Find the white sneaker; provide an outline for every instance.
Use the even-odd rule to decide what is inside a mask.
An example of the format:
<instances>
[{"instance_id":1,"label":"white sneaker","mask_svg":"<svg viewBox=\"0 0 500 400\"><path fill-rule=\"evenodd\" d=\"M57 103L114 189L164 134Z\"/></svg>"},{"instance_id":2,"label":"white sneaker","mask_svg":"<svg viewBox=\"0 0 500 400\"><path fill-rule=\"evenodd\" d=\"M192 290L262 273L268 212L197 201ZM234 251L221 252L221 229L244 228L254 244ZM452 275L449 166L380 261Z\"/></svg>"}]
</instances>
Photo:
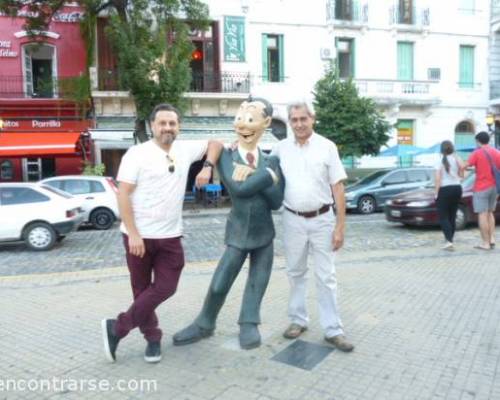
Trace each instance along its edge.
<instances>
[{"instance_id":1,"label":"white sneaker","mask_svg":"<svg viewBox=\"0 0 500 400\"><path fill-rule=\"evenodd\" d=\"M454 246L452 242L446 242L446 244L441 248L444 250L450 251L454 251Z\"/></svg>"}]
</instances>

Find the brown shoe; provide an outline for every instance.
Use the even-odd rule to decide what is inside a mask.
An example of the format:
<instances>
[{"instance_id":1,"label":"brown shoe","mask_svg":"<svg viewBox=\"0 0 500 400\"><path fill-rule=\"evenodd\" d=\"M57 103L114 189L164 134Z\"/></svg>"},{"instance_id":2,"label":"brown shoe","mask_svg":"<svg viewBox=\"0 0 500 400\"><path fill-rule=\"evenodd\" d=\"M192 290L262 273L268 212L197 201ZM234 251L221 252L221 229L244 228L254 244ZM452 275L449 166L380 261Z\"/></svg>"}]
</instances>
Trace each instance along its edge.
<instances>
[{"instance_id":1,"label":"brown shoe","mask_svg":"<svg viewBox=\"0 0 500 400\"><path fill-rule=\"evenodd\" d=\"M284 337L288 339L295 339L299 337L303 332L307 330L307 327L294 323L292 323L285 331L283 334Z\"/></svg>"},{"instance_id":2,"label":"brown shoe","mask_svg":"<svg viewBox=\"0 0 500 400\"><path fill-rule=\"evenodd\" d=\"M351 343L347 341L344 335L336 335L338 336L329 337L325 337L325 341L333 345L338 349L341 351L346 352L351 352L354 348L354 347Z\"/></svg>"}]
</instances>

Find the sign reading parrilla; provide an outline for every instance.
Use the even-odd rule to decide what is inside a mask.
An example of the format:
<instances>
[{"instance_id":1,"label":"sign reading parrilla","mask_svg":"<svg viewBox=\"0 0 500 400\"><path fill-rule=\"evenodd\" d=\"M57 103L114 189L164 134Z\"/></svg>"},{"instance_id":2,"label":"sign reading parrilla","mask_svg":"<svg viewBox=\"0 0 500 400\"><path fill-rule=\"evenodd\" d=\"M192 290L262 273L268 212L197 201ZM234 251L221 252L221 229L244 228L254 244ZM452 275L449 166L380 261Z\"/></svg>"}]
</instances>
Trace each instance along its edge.
<instances>
[{"instance_id":1,"label":"sign reading parrilla","mask_svg":"<svg viewBox=\"0 0 500 400\"><path fill-rule=\"evenodd\" d=\"M61 127L61 122L56 120L41 121L39 120L32 120L32 127L35 128L57 128Z\"/></svg>"}]
</instances>

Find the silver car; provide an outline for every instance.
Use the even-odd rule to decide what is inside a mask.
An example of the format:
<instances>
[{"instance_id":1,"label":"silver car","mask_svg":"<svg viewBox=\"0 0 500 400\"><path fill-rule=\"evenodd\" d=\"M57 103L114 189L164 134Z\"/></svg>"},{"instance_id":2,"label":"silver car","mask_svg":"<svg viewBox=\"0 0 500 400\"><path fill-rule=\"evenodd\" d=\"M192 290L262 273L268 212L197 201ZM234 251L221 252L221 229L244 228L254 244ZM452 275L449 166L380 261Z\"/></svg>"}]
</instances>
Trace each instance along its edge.
<instances>
[{"instance_id":1,"label":"silver car","mask_svg":"<svg viewBox=\"0 0 500 400\"><path fill-rule=\"evenodd\" d=\"M408 168L386 169L377 171L367 176L346 188L346 208L365 214L373 213L377 210L381 210L388 199L397 194L414 189L425 187L433 178L433 168L429 167L412 167Z\"/></svg>"}]
</instances>

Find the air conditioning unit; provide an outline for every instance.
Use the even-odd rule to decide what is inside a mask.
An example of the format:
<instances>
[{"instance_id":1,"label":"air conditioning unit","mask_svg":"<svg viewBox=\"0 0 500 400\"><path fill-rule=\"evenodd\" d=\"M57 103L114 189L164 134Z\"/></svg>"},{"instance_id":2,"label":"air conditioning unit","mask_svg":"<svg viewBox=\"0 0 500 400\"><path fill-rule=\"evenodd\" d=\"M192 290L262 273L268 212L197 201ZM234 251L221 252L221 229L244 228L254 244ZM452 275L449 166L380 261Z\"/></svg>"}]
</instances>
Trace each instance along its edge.
<instances>
[{"instance_id":1,"label":"air conditioning unit","mask_svg":"<svg viewBox=\"0 0 500 400\"><path fill-rule=\"evenodd\" d=\"M333 52L331 48L321 48L320 51L320 56L322 60L329 60L333 58Z\"/></svg>"},{"instance_id":2,"label":"air conditioning unit","mask_svg":"<svg viewBox=\"0 0 500 400\"><path fill-rule=\"evenodd\" d=\"M441 69L439 68L428 68L428 80L437 81L439 81L441 78Z\"/></svg>"}]
</instances>

